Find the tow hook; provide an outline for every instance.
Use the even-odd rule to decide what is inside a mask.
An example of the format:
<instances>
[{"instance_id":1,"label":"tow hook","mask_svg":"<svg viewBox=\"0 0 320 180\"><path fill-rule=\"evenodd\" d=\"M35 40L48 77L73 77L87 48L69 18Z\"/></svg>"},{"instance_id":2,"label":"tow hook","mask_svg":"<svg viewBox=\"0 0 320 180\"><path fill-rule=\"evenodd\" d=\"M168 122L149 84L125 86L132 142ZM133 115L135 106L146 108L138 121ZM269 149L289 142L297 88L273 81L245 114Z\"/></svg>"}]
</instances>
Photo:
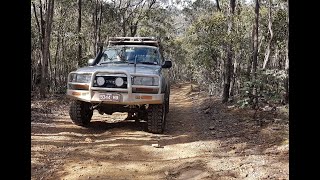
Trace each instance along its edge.
<instances>
[{"instance_id":1,"label":"tow hook","mask_svg":"<svg viewBox=\"0 0 320 180\"><path fill-rule=\"evenodd\" d=\"M103 102L101 101L99 104L91 106L90 109L90 110L94 110L95 109L99 106L101 106L99 105Z\"/></svg>"}]
</instances>

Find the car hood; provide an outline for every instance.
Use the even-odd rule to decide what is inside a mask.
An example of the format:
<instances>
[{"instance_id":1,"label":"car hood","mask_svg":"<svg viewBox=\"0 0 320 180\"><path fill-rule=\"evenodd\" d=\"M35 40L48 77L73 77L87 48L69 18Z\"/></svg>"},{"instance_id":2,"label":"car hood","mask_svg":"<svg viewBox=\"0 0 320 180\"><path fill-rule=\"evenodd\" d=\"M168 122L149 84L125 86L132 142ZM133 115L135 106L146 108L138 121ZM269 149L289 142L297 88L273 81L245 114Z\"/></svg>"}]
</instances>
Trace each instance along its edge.
<instances>
[{"instance_id":1,"label":"car hood","mask_svg":"<svg viewBox=\"0 0 320 180\"><path fill-rule=\"evenodd\" d=\"M80 68L75 72L82 72L93 73L97 71L106 71L104 70L111 71L125 71L131 74L133 73L146 74L159 74L161 67L162 66L155 65L151 65L137 64L135 69L134 64L106 64L104 65L89 66L87 67Z\"/></svg>"}]
</instances>

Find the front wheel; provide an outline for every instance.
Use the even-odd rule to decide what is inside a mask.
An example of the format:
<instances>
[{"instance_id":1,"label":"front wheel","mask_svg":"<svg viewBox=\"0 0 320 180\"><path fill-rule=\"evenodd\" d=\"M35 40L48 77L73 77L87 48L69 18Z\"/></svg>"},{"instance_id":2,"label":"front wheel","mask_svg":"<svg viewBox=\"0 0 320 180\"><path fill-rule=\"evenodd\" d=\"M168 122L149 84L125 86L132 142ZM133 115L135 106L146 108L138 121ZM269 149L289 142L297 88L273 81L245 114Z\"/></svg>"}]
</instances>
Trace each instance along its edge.
<instances>
[{"instance_id":1,"label":"front wheel","mask_svg":"<svg viewBox=\"0 0 320 180\"><path fill-rule=\"evenodd\" d=\"M165 110L166 114L169 113L169 106L170 102L169 104L170 97L169 99L170 93L171 92L167 92L166 94L165 92L165 107L166 105Z\"/></svg>"},{"instance_id":2,"label":"front wheel","mask_svg":"<svg viewBox=\"0 0 320 180\"><path fill-rule=\"evenodd\" d=\"M165 125L166 115L166 111L165 107L167 107L163 104L150 104L147 110L147 116L148 132L154 133L158 134L163 133Z\"/></svg>"},{"instance_id":3,"label":"front wheel","mask_svg":"<svg viewBox=\"0 0 320 180\"><path fill-rule=\"evenodd\" d=\"M70 106L69 113L70 117L74 124L81 126L85 126L89 124L93 115L93 110L90 109L91 104L86 102L75 100L74 102L73 100Z\"/></svg>"}]
</instances>

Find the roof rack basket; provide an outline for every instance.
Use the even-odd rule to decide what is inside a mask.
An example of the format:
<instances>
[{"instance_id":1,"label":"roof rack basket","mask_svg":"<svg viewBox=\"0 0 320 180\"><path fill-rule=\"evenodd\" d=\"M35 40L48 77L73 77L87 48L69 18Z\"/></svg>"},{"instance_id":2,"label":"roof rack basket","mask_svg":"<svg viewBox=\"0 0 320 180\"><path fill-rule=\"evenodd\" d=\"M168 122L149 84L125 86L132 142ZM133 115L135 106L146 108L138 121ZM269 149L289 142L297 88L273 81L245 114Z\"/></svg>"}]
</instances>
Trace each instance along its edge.
<instances>
[{"instance_id":1,"label":"roof rack basket","mask_svg":"<svg viewBox=\"0 0 320 180\"><path fill-rule=\"evenodd\" d=\"M159 47L159 41L154 37L109 37L108 44L109 46L116 45L124 45L128 44L141 45L148 45L155 46Z\"/></svg>"}]
</instances>

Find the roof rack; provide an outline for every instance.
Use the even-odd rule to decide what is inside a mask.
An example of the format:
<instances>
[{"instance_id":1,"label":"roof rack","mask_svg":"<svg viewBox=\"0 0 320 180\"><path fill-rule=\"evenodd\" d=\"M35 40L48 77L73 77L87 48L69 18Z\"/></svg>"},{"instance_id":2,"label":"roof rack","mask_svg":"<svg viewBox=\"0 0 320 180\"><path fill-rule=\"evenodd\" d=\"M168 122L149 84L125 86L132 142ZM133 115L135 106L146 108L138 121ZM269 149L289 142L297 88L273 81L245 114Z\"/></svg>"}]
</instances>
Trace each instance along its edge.
<instances>
[{"instance_id":1,"label":"roof rack","mask_svg":"<svg viewBox=\"0 0 320 180\"><path fill-rule=\"evenodd\" d=\"M108 45L149 45L159 47L159 41L154 37L109 37Z\"/></svg>"}]
</instances>

